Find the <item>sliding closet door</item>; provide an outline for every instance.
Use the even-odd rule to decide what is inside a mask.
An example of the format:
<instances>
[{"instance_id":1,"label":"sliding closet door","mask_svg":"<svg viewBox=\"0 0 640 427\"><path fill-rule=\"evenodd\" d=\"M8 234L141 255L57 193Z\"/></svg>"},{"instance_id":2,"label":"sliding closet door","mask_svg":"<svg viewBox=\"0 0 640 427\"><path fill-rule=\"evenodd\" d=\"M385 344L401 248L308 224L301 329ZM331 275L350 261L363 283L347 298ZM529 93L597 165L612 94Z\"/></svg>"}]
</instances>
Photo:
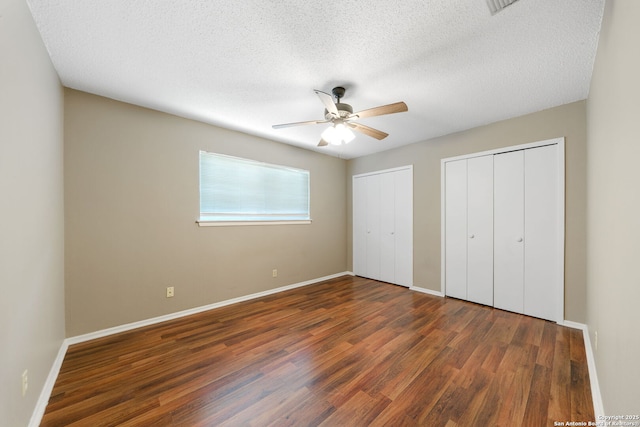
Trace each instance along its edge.
<instances>
[{"instance_id":1,"label":"sliding closet door","mask_svg":"<svg viewBox=\"0 0 640 427\"><path fill-rule=\"evenodd\" d=\"M551 320L557 320L559 309L558 305L561 299L557 297L562 285L559 281L559 261L560 257L559 238L559 217L558 149L558 145L550 145L525 151L525 181L524 185L525 225L524 291L524 314Z\"/></svg>"},{"instance_id":2,"label":"sliding closet door","mask_svg":"<svg viewBox=\"0 0 640 427\"><path fill-rule=\"evenodd\" d=\"M463 299L467 299L467 169L467 160L462 160L447 162L445 166L445 246L445 292L447 296Z\"/></svg>"},{"instance_id":3,"label":"sliding closet door","mask_svg":"<svg viewBox=\"0 0 640 427\"><path fill-rule=\"evenodd\" d=\"M524 150L494 155L494 307L502 309L522 313L524 309L524 165Z\"/></svg>"},{"instance_id":4,"label":"sliding closet door","mask_svg":"<svg viewBox=\"0 0 640 427\"><path fill-rule=\"evenodd\" d=\"M467 278L467 300L474 302L487 305L493 305L493 160L493 155L467 159Z\"/></svg>"}]
</instances>

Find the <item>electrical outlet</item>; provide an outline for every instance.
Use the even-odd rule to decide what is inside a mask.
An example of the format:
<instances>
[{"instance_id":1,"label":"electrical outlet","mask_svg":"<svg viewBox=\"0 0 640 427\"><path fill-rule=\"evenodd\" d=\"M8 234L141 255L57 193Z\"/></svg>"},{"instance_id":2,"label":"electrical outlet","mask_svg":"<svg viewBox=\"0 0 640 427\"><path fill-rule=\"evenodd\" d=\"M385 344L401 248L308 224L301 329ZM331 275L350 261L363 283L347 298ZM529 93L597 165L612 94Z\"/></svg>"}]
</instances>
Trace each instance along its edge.
<instances>
[{"instance_id":1,"label":"electrical outlet","mask_svg":"<svg viewBox=\"0 0 640 427\"><path fill-rule=\"evenodd\" d=\"M28 370L25 370L22 374L22 396L24 397L26 394L28 387Z\"/></svg>"},{"instance_id":2,"label":"electrical outlet","mask_svg":"<svg viewBox=\"0 0 640 427\"><path fill-rule=\"evenodd\" d=\"M174 297L174 287L172 286L166 288L166 297L169 298Z\"/></svg>"},{"instance_id":3,"label":"electrical outlet","mask_svg":"<svg viewBox=\"0 0 640 427\"><path fill-rule=\"evenodd\" d=\"M272 277L274 277L274 278L278 276L278 272L277 269L273 269L272 272Z\"/></svg>"}]
</instances>

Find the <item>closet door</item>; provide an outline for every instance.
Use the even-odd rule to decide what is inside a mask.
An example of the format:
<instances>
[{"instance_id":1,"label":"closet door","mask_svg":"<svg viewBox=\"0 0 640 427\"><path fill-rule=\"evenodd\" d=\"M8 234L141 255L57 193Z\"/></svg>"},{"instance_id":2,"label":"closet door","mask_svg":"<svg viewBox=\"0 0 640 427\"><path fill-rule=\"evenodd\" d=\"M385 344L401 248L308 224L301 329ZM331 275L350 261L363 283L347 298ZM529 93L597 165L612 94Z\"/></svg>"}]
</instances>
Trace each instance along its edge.
<instances>
[{"instance_id":1,"label":"closet door","mask_svg":"<svg viewBox=\"0 0 640 427\"><path fill-rule=\"evenodd\" d=\"M413 175L411 167L353 177L353 270L356 275L409 287L413 285Z\"/></svg>"},{"instance_id":2,"label":"closet door","mask_svg":"<svg viewBox=\"0 0 640 427\"><path fill-rule=\"evenodd\" d=\"M502 309L522 313L524 309L524 167L524 150L494 155L494 307Z\"/></svg>"},{"instance_id":3,"label":"closet door","mask_svg":"<svg viewBox=\"0 0 640 427\"><path fill-rule=\"evenodd\" d=\"M367 177L359 177L353 179L352 191L353 195L352 215L353 217L352 225L353 229L353 271L355 275L362 276L366 276L366 263L367 233L366 210L366 197L367 193L366 189Z\"/></svg>"},{"instance_id":4,"label":"closet door","mask_svg":"<svg viewBox=\"0 0 640 427\"><path fill-rule=\"evenodd\" d=\"M467 300L474 302L487 305L493 305L493 156L484 156L467 159Z\"/></svg>"},{"instance_id":5,"label":"closet door","mask_svg":"<svg viewBox=\"0 0 640 427\"><path fill-rule=\"evenodd\" d=\"M445 295L462 299L467 299L467 169L467 160L458 160L445 163L445 255Z\"/></svg>"},{"instance_id":6,"label":"closet door","mask_svg":"<svg viewBox=\"0 0 640 427\"><path fill-rule=\"evenodd\" d=\"M395 224L394 228L395 244L395 279L394 283L408 287L413 286L413 173L411 169L403 169L394 173L394 180L395 192L394 196L395 204Z\"/></svg>"},{"instance_id":7,"label":"closet door","mask_svg":"<svg viewBox=\"0 0 640 427\"><path fill-rule=\"evenodd\" d=\"M391 283L395 283L396 250L395 233L395 214L396 210L395 201L395 173L384 173L379 175L380 183L380 198L381 202L379 207L380 213L380 273L379 280Z\"/></svg>"},{"instance_id":8,"label":"closet door","mask_svg":"<svg viewBox=\"0 0 640 427\"><path fill-rule=\"evenodd\" d=\"M560 257L559 238L559 200L558 191L559 187L558 172L558 145L552 145L526 150L524 163L525 171L524 194L525 228L524 287L524 314L551 320L558 320L559 304L561 300L558 295L562 285L558 278L560 269L559 262Z\"/></svg>"},{"instance_id":9,"label":"closet door","mask_svg":"<svg viewBox=\"0 0 640 427\"><path fill-rule=\"evenodd\" d=\"M381 253L380 249L381 243L381 175L371 175L366 178L366 268L365 277L380 280L380 269Z\"/></svg>"}]
</instances>

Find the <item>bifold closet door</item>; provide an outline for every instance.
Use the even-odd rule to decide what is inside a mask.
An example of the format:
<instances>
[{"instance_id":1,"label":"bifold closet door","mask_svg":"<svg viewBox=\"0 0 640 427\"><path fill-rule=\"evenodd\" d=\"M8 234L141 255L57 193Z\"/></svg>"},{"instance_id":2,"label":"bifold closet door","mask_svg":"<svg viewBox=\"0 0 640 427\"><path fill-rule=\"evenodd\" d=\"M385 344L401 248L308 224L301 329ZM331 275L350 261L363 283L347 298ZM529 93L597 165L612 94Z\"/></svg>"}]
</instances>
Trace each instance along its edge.
<instances>
[{"instance_id":1,"label":"bifold closet door","mask_svg":"<svg viewBox=\"0 0 640 427\"><path fill-rule=\"evenodd\" d=\"M445 166L445 255L445 294L454 298L467 299L467 211L467 160L462 160L447 162Z\"/></svg>"},{"instance_id":2,"label":"bifold closet door","mask_svg":"<svg viewBox=\"0 0 640 427\"><path fill-rule=\"evenodd\" d=\"M353 231L353 271L355 275L362 276L366 276L366 264L367 260L366 253L367 245L366 202L366 185L367 183L366 178L355 178L353 181L352 190L353 196L352 213L353 219L352 223Z\"/></svg>"},{"instance_id":3,"label":"bifold closet door","mask_svg":"<svg viewBox=\"0 0 640 427\"><path fill-rule=\"evenodd\" d=\"M496 155L494 159L495 238L494 265L494 307L550 320L559 320L562 283L559 271L560 254L559 237L559 208L558 145L540 147Z\"/></svg>"},{"instance_id":4,"label":"bifold closet door","mask_svg":"<svg viewBox=\"0 0 640 427\"><path fill-rule=\"evenodd\" d=\"M386 282L395 283L396 246L395 241L395 178L393 173L385 173L379 175L380 183L380 236L379 238L380 242L379 279Z\"/></svg>"},{"instance_id":5,"label":"bifold closet door","mask_svg":"<svg viewBox=\"0 0 640 427\"><path fill-rule=\"evenodd\" d=\"M392 280L383 280L403 286L413 286L413 172L409 169L402 169L388 174L383 174L383 195L388 194L383 200L392 201L387 208L383 210L385 217L382 232L387 234L384 239L388 239L388 244L383 244L384 251L382 255L387 257L389 261L383 260L382 264L387 272L386 277Z\"/></svg>"},{"instance_id":6,"label":"bifold closet door","mask_svg":"<svg viewBox=\"0 0 640 427\"><path fill-rule=\"evenodd\" d=\"M413 286L413 179L412 168L401 169L353 177L353 270L356 275L406 286Z\"/></svg>"},{"instance_id":7,"label":"bifold closet door","mask_svg":"<svg viewBox=\"0 0 640 427\"><path fill-rule=\"evenodd\" d=\"M373 279L380 280L381 242L381 209L382 205L381 196L381 175L372 175L366 178L366 252L366 272L365 276Z\"/></svg>"},{"instance_id":8,"label":"bifold closet door","mask_svg":"<svg viewBox=\"0 0 640 427\"><path fill-rule=\"evenodd\" d=\"M563 288L560 277L559 215L558 145L550 145L525 151L524 176L525 231L524 236L525 247L524 268L524 314L551 320L561 320L557 314L561 311L559 306L559 294Z\"/></svg>"},{"instance_id":9,"label":"bifold closet door","mask_svg":"<svg viewBox=\"0 0 640 427\"><path fill-rule=\"evenodd\" d=\"M474 302L487 305L493 305L493 194L493 155L467 159L467 206L467 300Z\"/></svg>"},{"instance_id":10,"label":"bifold closet door","mask_svg":"<svg viewBox=\"0 0 640 427\"><path fill-rule=\"evenodd\" d=\"M487 305L493 305L493 156L483 156L469 159L447 162L445 166L445 259L446 295Z\"/></svg>"},{"instance_id":11,"label":"bifold closet door","mask_svg":"<svg viewBox=\"0 0 640 427\"><path fill-rule=\"evenodd\" d=\"M494 307L502 309L522 313L524 312L524 206L524 150L494 155Z\"/></svg>"}]
</instances>

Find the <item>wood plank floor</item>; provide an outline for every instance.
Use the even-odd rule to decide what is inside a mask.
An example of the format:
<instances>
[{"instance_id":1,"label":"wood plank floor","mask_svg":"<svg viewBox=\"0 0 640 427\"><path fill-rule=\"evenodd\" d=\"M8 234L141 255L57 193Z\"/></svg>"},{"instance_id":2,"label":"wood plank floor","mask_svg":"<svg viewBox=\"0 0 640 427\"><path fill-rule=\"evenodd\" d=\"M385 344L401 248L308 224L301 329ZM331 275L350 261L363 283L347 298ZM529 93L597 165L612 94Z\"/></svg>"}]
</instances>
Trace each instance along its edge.
<instances>
[{"instance_id":1,"label":"wood plank floor","mask_svg":"<svg viewBox=\"0 0 640 427\"><path fill-rule=\"evenodd\" d=\"M412 426L553 426L555 421L594 421L593 409L582 332L548 322L453 299L430 296L400 287L361 278L347 276L69 347L41 424L45 426Z\"/></svg>"}]
</instances>

